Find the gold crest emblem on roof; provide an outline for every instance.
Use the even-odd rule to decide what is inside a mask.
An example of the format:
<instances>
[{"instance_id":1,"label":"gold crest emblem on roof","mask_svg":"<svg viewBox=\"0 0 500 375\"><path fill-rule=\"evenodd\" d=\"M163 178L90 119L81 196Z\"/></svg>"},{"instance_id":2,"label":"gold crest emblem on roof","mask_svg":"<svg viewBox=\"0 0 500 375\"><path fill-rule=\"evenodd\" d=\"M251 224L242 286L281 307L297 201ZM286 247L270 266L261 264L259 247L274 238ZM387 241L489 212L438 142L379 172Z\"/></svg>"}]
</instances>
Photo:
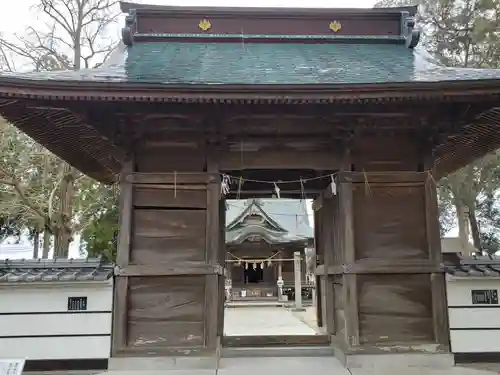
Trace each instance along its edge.
<instances>
[{"instance_id":1,"label":"gold crest emblem on roof","mask_svg":"<svg viewBox=\"0 0 500 375\"><path fill-rule=\"evenodd\" d=\"M200 21L198 27L203 31L208 31L212 26L209 20L205 19L204 19Z\"/></svg>"},{"instance_id":2,"label":"gold crest emblem on roof","mask_svg":"<svg viewBox=\"0 0 500 375\"><path fill-rule=\"evenodd\" d=\"M336 33L341 30L342 26L340 22L338 21L331 21L329 25L329 29Z\"/></svg>"}]
</instances>

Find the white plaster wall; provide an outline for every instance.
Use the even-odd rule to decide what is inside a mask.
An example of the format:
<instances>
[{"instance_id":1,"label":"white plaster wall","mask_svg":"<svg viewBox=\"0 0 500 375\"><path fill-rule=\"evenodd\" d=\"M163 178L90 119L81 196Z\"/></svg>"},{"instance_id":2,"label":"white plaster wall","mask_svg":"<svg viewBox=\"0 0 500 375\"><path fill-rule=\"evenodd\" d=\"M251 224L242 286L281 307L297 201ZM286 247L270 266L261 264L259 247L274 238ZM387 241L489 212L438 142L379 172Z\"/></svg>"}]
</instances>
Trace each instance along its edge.
<instances>
[{"instance_id":1,"label":"white plaster wall","mask_svg":"<svg viewBox=\"0 0 500 375\"><path fill-rule=\"evenodd\" d=\"M447 280L447 298L448 306L465 306L476 307L479 305L472 305L471 294L471 290L494 289L500 290L500 278L498 279L489 278L485 280L469 277L455 280Z\"/></svg>"},{"instance_id":2,"label":"white plaster wall","mask_svg":"<svg viewBox=\"0 0 500 375\"><path fill-rule=\"evenodd\" d=\"M481 279L469 277L454 279L448 277L447 284L447 296L449 320L451 349L453 353L477 353L500 352L500 305L484 305L472 304L472 290L500 290L500 279L493 278Z\"/></svg>"},{"instance_id":3,"label":"white plaster wall","mask_svg":"<svg viewBox=\"0 0 500 375\"><path fill-rule=\"evenodd\" d=\"M109 358L111 346L112 311L113 301L113 283L110 279L108 282L68 283L31 283L11 284L0 287L0 358L20 358L37 360ZM87 297L87 311L67 311L68 297Z\"/></svg>"},{"instance_id":4,"label":"white plaster wall","mask_svg":"<svg viewBox=\"0 0 500 375\"><path fill-rule=\"evenodd\" d=\"M110 337L98 336L92 336L88 337L49 337L27 338L0 339L0 358L17 358L31 360L51 360L74 359L102 359L109 358L110 354Z\"/></svg>"},{"instance_id":5,"label":"white plaster wall","mask_svg":"<svg viewBox=\"0 0 500 375\"><path fill-rule=\"evenodd\" d=\"M452 353L477 353L500 352L500 330L464 330L460 331L452 330L450 331L451 347Z\"/></svg>"},{"instance_id":6,"label":"white plaster wall","mask_svg":"<svg viewBox=\"0 0 500 375\"><path fill-rule=\"evenodd\" d=\"M67 297L88 296L88 305L87 307L89 311L108 311L112 310L112 294L113 292L112 281L105 283L63 283L56 282L52 283L46 282L38 284L35 283L11 284L0 286L0 314L4 313L33 312L65 312L67 309Z\"/></svg>"},{"instance_id":7,"label":"white plaster wall","mask_svg":"<svg viewBox=\"0 0 500 375\"><path fill-rule=\"evenodd\" d=\"M450 329L463 328L468 329L473 328L477 329L482 328L494 328L499 329L500 334L500 306L497 308L456 308L449 308L449 321Z\"/></svg>"}]
</instances>

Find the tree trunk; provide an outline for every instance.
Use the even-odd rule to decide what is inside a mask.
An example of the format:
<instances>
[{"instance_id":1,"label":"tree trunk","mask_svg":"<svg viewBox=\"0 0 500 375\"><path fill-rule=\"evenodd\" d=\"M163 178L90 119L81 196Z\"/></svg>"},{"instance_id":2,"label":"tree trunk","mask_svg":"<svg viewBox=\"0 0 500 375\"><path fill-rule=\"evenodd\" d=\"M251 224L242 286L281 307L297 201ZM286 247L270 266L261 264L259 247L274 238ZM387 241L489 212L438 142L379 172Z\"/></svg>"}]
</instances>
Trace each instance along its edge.
<instances>
[{"instance_id":1,"label":"tree trunk","mask_svg":"<svg viewBox=\"0 0 500 375\"><path fill-rule=\"evenodd\" d=\"M467 223L466 207L462 204L458 198L454 198L453 201L456 209L459 233L459 238L462 245L462 249L465 250L468 248L469 240L468 221Z\"/></svg>"},{"instance_id":2,"label":"tree trunk","mask_svg":"<svg viewBox=\"0 0 500 375\"><path fill-rule=\"evenodd\" d=\"M72 167L68 164L64 162L63 171L63 179L60 186L60 202L58 228L56 232L54 258L68 258L69 247L71 240L72 233L71 228L72 208L72 204L74 193L74 176Z\"/></svg>"},{"instance_id":3,"label":"tree trunk","mask_svg":"<svg viewBox=\"0 0 500 375\"><path fill-rule=\"evenodd\" d=\"M38 259L39 257L39 247L40 233L38 229L35 229L33 237L33 259Z\"/></svg>"},{"instance_id":4,"label":"tree trunk","mask_svg":"<svg viewBox=\"0 0 500 375\"><path fill-rule=\"evenodd\" d=\"M51 235L50 231L45 228L43 235L43 247L42 258L47 260L49 252L50 248L50 243Z\"/></svg>"},{"instance_id":5,"label":"tree trunk","mask_svg":"<svg viewBox=\"0 0 500 375\"><path fill-rule=\"evenodd\" d=\"M474 209L469 208L469 219L471 228L471 232L474 246L480 253L482 250L480 235L480 231L479 226L477 220L476 214Z\"/></svg>"}]
</instances>

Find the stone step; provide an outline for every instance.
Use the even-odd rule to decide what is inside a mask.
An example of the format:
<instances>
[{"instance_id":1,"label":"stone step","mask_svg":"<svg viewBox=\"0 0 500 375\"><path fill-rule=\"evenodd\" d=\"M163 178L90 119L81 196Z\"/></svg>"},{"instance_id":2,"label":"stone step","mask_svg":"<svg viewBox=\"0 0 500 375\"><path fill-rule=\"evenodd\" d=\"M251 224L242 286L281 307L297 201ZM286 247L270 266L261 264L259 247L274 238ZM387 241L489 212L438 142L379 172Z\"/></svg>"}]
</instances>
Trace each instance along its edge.
<instances>
[{"instance_id":1,"label":"stone step","mask_svg":"<svg viewBox=\"0 0 500 375\"><path fill-rule=\"evenodd\" d=\"M226 348L221 348L221 358L235 358L242 357L240 358L251 357L317 357L334 356L334 349L330 346L276 346L274 347L248 347Z\"/></svg>"}]
</instances>

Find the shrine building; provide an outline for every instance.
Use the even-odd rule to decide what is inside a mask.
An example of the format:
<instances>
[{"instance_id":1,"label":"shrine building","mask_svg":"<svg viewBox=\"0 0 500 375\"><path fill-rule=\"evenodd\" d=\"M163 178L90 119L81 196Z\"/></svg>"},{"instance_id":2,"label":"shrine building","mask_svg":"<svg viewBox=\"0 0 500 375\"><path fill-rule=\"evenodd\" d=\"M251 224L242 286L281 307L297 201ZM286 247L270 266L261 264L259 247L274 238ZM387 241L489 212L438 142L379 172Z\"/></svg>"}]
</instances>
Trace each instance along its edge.
<instances>
[{"instance_id":1,"label":"shrine building","mask_svg":"<svg viewBox=\"0 0 500 375\"><path fill-rule=\"evenodd\" d=\"M226 266L228 274L228 280L231 287L231 300L279 300L278 280L282 280L284 288L288 291L293 290L295 277L294 253L300 253L300 271L301 284L309 289L314 286L307 280L309 265L309 272L314 271L316 261L314 252L308 250L313 248L314 234L310 223L305 200L295 199L254 199L243 200L226 200Z\"/></svg>"}]
</instances>

